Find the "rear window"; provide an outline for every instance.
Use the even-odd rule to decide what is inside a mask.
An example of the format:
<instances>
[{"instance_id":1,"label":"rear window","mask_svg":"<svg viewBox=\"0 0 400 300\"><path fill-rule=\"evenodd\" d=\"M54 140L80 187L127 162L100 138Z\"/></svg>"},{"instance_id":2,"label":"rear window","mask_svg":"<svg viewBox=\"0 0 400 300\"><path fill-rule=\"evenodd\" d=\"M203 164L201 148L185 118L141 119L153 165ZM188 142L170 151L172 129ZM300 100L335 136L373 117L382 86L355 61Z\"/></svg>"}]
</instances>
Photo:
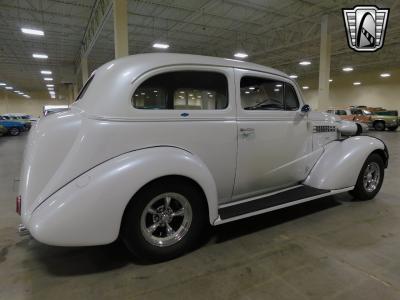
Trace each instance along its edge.
<instances>
[{"instance_id":1,"label":"rear window","mask_svg":"<svg viewBox=\"0 0 400 300\"><path fill-rule=\"evenodd\" d=\"M207 71L178 71L176 72L169 72L156 75L146 80L137 88L132 97L132 103L135 108L140 109L186 110L216 110L225 109L228 105L228 84L227 79L222 73Z\"/></svg>"}]
</instances>

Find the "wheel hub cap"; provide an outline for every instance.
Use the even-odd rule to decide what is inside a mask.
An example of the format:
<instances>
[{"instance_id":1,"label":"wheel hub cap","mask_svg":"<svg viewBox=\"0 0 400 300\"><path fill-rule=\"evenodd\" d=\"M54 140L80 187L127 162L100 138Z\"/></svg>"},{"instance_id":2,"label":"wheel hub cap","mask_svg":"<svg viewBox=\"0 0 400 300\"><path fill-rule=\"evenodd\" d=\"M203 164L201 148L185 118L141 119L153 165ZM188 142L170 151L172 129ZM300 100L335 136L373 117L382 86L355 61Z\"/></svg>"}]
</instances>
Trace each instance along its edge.
<instances>
[{"instance_id":1,"label":"wheel hub cap","mask_svg":"<svg viewBox=\"0 0 400 300\"><path fill-rule=\"evenodd\" d=\"M364 172L363 181L363 185L366 191L369 192L373 192L378 186L380 178L380 170L379 165L375 162L370 162L367 166Z\"/></svg>"},{"instance_id":2,"label":"wheel hub cap","mask_svg":"<svg viewBox=\"0 0 400 300\"><path fill-rule=\"evenodd\" d=\"M161 247L173 245L183 238L189 229L192 221L192 210L189 202L183 195L176 193L163 193L152 199L145 208L141 216L141 231L146 241L154 245Z\"/></svg>"}]
</instances>

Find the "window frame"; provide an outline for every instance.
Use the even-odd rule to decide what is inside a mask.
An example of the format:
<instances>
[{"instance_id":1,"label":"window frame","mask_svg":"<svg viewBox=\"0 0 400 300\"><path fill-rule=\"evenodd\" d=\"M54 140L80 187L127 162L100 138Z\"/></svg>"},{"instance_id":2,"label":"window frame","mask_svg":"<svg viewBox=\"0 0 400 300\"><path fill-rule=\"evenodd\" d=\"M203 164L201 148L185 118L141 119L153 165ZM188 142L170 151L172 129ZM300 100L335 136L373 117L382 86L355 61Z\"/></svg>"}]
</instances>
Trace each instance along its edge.
<instances>
[{"instance_id":1,"label":"window frame","mask_svg":"<svg viewBox=\"0 0 400 300\"><path fill-rule=\"evenodd\" d=\"M242 69L237 69L245 72L239 77L238 77L236 82L238 93L238 97L237 101L241 111L252 113L257 112L270 112L274 113L279 112L296 112L300 111L301 107L303 104L303 100L298 91L297 85L292 82L284 77L278 75L266 73L262 73L255 71L248 70ZM283 95L283 109L248 110L244 108L242 104L241 89L241 82L244 77L248 77L259 78L265 80L275 81L284 84ZM296 109L287 109L286 98L285 98L288 85L293 91L297 99L298 105Z\"/></svg>"},{"instance_id":2,"label":"window frame","mask_svg":"<svg viewBox=\"0 0 400 300\"><path fill-rule=\"evenodd\" d=\"M152 114L155 113L162 114L175 113L173 114L187 112L191 115L199 114L205 114L221 112L225 114L233 109L234 103L235 102L232 98L232 85L234 86L232 79L229 75L233 76L233 74L229 74L228 69L233 69L228 67L213 66L201 65L178 65L176 66L171 66L161 67L156 69L150 70L141 75L135 80L132 82L133 86L131 91L129 95L129 102L131 107L136 111L143 113L148 113ZM227 106L222 109L147 109L139 108L135 107L133 100L133 96L136 92L139 87L146 81L150 79L155 76L172 72L212 72L217 73L223 75L226 81L226 86Z\"/></svg>"}]
</instances>

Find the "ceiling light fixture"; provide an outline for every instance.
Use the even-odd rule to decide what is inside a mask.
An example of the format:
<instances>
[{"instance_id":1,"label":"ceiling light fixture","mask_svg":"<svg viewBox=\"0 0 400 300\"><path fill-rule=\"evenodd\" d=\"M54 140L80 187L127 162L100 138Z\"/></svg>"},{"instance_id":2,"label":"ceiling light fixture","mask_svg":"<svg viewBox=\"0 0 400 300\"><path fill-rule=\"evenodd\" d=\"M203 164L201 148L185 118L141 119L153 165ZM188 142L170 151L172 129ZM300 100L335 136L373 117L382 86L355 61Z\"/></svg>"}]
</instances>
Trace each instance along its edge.
<instances>
[{"instance_id":1,"label":"ceiling light fixture","mask_svg":"<svg viewBox=\"0 0 400 300\"><path fill-rule=\"evenodd\" d=\"M294 74L288 76L293 79L299 78L298 77L298 76Z\"/></svg>"},{"instance_id":2,"label":"ceiling light fixture","mask_svg":"<svg viewBox=\"0 0 400 300\"><path fill-rule=\"evenodd\" d=\"M329 79L329 82L333 82L333 79Z\"/></svg>"},{"instance_id":3,"label":"ceiling light fixture","mask_svg":"<svg viewBox=\"0 0 400 300\"><path fill-rule=\"evenodd\" d=\"M44 80L47 81L53 81L53 78L49 77L45 77Z\"/></svg>"},{"instance_id":4,"label":"ceiling light fixture","mask_svg":"<svg viewBox=\"0 0 400 300\"><path fill-rule=\"evenodd\" d=\"M8 90L13 90L13 87L7 86L4 88Z\"/></svg>"},{"instance_id":5,"label":"ceiling light fixture","mask_svg":"<svg viewBox=\"0 0 400 300\"><path fill-rule=\"evenodd\" d=\"M32 55L33 58L42 59L47 59L48 57L48 55L44 54L35 53L33 54Z\"/></svg>"},{"instance_id":6,"label":"ceiling light fixture","mask_svg":"<svg viewBox=\"0 0 400 300\"><path fill-rule=\"evenodd\" d=\"M356 86L361 85L361 82L353 82L353 85Z\"/></svg>"},{"instance_id":7,"label":"ceiling light fixture","mask_svg":"<svg viewBox=\"0 0 400 300\"><path fill-rule=\"evenodd\" d=\"M311 65L311 62L309 61L300 61L299 64L303 66L306 66Z\"/></svg>"},{"instance_id":8,"label":"ceiling light fixture","mask_svg":"<svg viewBox=\"0 0 400 300\"><path fill-rule=\"evenodd\" d=\"M303 86L303 88L302 86L303 90L308 90L309 88L309 86Z\"/></svg>"},{"instance_id":9,"label":"ceiling light fixture","mask_svg":"<svg viewBox=\"0 0 400 300\"><path fill-rule=\"evenodd\" d=\"M32 98L28 95L24 94L23 97L28 98Z\"/></svg>"},{"instance_id":10,"label":"ceiling light fixture","mask_svg":"<svg viewBox=\"0 0 400 300\"><path fill-rule=\"evenodd\" d=\"M21 28L21 30L23 33L33 35L44 36L44 32L41 30L32 29L28 28Z\"/></svg>"},{"instance_id":11,"label":"ceiling light fixture","mask_svg":"<svg viewBox=\"0 0 400 300\"><path fill-rule=\"evenodd\" d=\"M153 48L163 49L167 49L169 48L169 44L159 43L154 43L153 46Z\"/></svg>"},{"instance_id":12,"label":"ceiling light fixture","mask_svg":"<svg viewBox=\"0 0 400 300\"><path fill-rule=\"evenodd\" d=\"M352 67L344 67L343 66L342 71L346 72L350 72L354 70L354 68Z\"/></svg>"},{"instance_id":13,"label":"ceiling light fixture","mask_svg":"<svg viewBox=\"0 0 400 300\"><path fill-rule=\"evenodd\" d=\"M47 87L54 87L54 84L46 84Z\"/></svg>"},{"instance_id":14,"label":"ceiling light fixture","mask_svg":"<svg viewBox=\"0 0 400 300\"><path fill-rule=\"evenodd\" d=\"M0 86L6 86L6 83L0 82Z\"/></svg>"},{"instance_id":15,"label":"ceiling light fixture","mask_svg":"<svg viewBox=\"0 0 400 300\"><path fill-rule=\"evenodd\" d=\"M43 70L39 72L42 74L47 75L51 75L52 73L52 71L47 70Z\"/></svg>"},{"instance_id":16,"label":"ceiling light fixture","mask_svg":"<svg viewBox=\"0 0 400 300\"><path fill-rule=\"evenodd\" d=\"M248 54L242 52L238 52L234 54L234 57L239 58L244 58L248 57Z\"/></svg>"},{"instance_id":17,"label":"ceiling light fixture","mask_svg":"<svg viewBox=\"0 0 400 300\"><path fill-rule=\"evenodd\" d=\"M379 75L381 76L379 77L386 78L391 76L391 74L389 73L383 73Z\"/></svg>"}]
</instances>

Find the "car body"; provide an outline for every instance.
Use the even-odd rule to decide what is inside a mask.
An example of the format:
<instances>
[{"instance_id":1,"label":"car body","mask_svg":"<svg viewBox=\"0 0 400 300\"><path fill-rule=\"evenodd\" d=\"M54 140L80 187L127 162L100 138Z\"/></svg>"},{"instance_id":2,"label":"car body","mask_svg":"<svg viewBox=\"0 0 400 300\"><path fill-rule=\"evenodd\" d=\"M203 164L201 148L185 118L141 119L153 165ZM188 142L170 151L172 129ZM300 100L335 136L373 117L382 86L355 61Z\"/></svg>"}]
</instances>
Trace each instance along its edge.
<instances>
[{"instance_id":1,"label":"car body","mask_svg":"<svg viewBox=\"0 0 400 300\"><path fill-rule=\"evenodd\" d=\"M374 128L379 131L386 129L393 131L397 130L399 123L398 111L395 110L391 111L387 110L383 110L381 111L377 111L371 112L371 120Z\"/></svg>"},{"instance_id":2,"label":"car body","mask_svg":"<svg viewBox=\"0 0 400 300\"><path fill-rule=\"evenodd\" d=\"M5 117L1 116L0 117L0 125L6 128L7 130L7 134L14 136L16 136L20 134L22 132L26 130L24 123L14 120L6 119Z\"/></svg>"},{"instance_id":3,"label":"car body","mask_svg":"<svg viewBox=\"0 0 400 300\"><path fill-rule=\"evenodd\" d=\"M2 136L6 134L7 134L8 131L7 128L1 125L0 126L0 136Z\"/></svg>"},{"instance_id":4,"label":"car body","mask_svg":"<svg viewBox=\"0 0 400 300\"><path fill-rule=\"evenodd\" d=\"M7 120L14 121L22 123L24 126L24 130L26 131L30 130L31 126L32 126L31 121L28 115L16 114L12 114L8 113L8 114L1 115Z\"/></svg>"},{"instance_id":5,"label":"car body","mask_svg":"<svg viewBox=\"0 0 400 300\"><path fill-rule=\"evenodd\" d=\"M348 121L352 121L359 125L359 133L366 133L371 125L371 120L369 116L366 116L361 113L360 113L358 109L350 108L332 108L327 110L327 113L330 113L338 116L340 119Z\"/></svg>"},{"instance_id":6,"label":"car body","mask_svg":"<svg viewBox=\"0 0 400 300\"><path fill-rule=\"evenodd\" d=\"M118 59L105 64L94 72L69 110L41 118L29 135L21 174L17 210L21 214L23 226L38 240L49 245L72 246L100 245L114 242L120 235L132 253L153 260L169 259L187 251L206 229L205 224L217 225L338 193L353 191L357 197L368 199L377 194L383 179L383 170L388 162L388 150L382 141L372 137L356 135L357 127L355 123L341 120L327 113L311 112L304 102L298 85L284 73L267 67L236 60L181 54L141 54ZM361 193L364 176L366 187L375 187L369 192Z\"/></svg>"}]
</instances>

